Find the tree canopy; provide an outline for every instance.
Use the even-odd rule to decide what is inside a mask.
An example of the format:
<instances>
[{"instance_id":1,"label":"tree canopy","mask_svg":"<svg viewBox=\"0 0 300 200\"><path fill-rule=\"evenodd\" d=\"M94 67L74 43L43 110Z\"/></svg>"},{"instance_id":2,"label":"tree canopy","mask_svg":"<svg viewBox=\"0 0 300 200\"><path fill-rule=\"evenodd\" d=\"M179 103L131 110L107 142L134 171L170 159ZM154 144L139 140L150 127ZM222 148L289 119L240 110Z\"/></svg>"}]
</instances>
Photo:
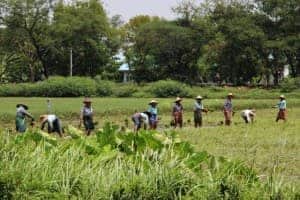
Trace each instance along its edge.
<instances>
[{"instance_id":1,"label":"tree canopy","mask_svg":"<svg viewBox=\"0 0 300 200\"><path fill-rule=\"evenodd\" d=\"M70 54L73 53L73 74L80 76L98 76L110 79L118 79L118 67L121 63L115 59L119 51L124 52L126 58L124 62L128 63L133 75L134 80L138 82L146 82L167 79L177 80L191 84L209 81L217 81L238 85L249 83L256 83L265 78L274 77L274 83L278 84L282 77L283 67L288 66L292 77L300 76L300 32L299 0L257 0L253 1L231 0L216 0L210 1L184 0L172 9L178 17L172 21L153 16L141 15L124 22L120 14L109 18L100 0L72 0L67 2L60 0L0 0L0 82L22 82L42 80L53 75L69 76L70 72Z\"/></svg>"}]
</instances>

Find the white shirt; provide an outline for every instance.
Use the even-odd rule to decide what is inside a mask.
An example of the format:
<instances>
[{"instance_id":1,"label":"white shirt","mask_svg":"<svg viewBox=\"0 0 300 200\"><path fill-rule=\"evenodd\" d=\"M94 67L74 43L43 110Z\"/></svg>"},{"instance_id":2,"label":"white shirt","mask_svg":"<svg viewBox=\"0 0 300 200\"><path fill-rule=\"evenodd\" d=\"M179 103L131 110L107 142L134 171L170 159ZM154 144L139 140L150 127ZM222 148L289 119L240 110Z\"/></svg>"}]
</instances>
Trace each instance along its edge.
<instances>
[{"instance_id":1,"label":"white shirt","mask_svg":"<svg viewBox=\"0 0 300 200\"><path fill-rule=\"evenodd\" d=\"M52 129L53 127L53 123L57 118L57 116L52 114L48 115L47 116L47 120L48 124Z\"/></svg>"},{"instance_id":2,"label":"white shirt","mask_svg":"<svg viewBox=\"0 0 300 200\"><path fill-rule=\"evenodd\" d=\"M255 114L252 110L248 109L244 110L241 112L241 117L244 117L242 118L246 117L248 122L252 121L251 120L251 116L255 116Z\"/></svg>"},{"instance_id":3,"label":"white shirt","mask_svg":"<svg viewBox=\"0 0 300 200\"><path fill-rule=\"evenodd\" d=\"M148 125L149 123L149 119L148 115L144 113L140 113L143 119L143 122Z\"/></svg>"}]
</instances>

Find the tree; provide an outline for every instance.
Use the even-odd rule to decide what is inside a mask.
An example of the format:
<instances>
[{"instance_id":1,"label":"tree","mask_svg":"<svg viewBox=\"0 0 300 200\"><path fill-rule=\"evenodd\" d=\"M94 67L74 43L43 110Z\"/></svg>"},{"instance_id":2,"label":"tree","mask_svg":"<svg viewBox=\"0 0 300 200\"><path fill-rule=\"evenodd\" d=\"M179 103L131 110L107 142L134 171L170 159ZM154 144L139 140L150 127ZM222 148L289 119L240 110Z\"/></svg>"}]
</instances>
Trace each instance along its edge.
<instances>
[{"instance_id":1,"label":"tree","mask_svg":"<svg viewBox=\"0 0 300 200\"><path fill-rule=\"evenodd\" d=\"M107 16L101 4L96 0L90 0L86 2L76 2L76 4L68 5L61 3L57 4L54 10L53 24L51 30L51 34L53 37L55 47L51 58L52 66L55 66L50 73L68 75L69 73L69 60L70 50L73 50L74 63L73 72L74 75L83 75L94 76L103 72L107 64L109 63L112 56L118 48L119 43L115 32L110 26Z\"/></svg>"},{"instance_id":2,"label":"tree","mask_svg":"<svg viewBox=\"0 0 300 200\"><path fill-rule=\"evenodd\" d=\"M173 23L161 21L163 22L155 22L149 23L141 27L135 38L134 46L135 58L137 58L134 64L134 70L135 79L140 82L143 81L152 81L169 78L186 82L192 84L199 78L197 72L197 60L199 56L199 46L198 37L192 29L184 27L181 27Z\"/></svg>"},{"instance_id":3,"label":"tree","mask_svg":"<svg viewBox=\"0 0 300 200\"><path fill-rule=\"evenodd\" d=\"M274 54L273 66L272 71L276 81L278 78L276 72L285 64L289 64L292 73L290 74L294 77L300 74L300 23L299 25L300 17L300 13L299 0L292 0L288 1L280 0L256 0L257 9L259 10L259 17L257 21L259 22L261 27L264 31L267 36L267 39L265 47L265 52Z\"/></svg>"},{"instance_id":4,"label":"tree","mask_svg":"<svg viewBox=\"0 0 300 200\"><path fill-rule=\"evenodd\" d=\"M263 63L261 62L263 58L263 43L265 39L264 33L260 27L256 23L250 8L246 5L240 4L239 3L226 5L222 3L218 3L210 15L211 22L216 25L216 38L210 41L206 48L207 60L211 66L215 67L215 74L219 73L222 79L235 84L240 84L251 81L253 77L259 75L262 68Z\"/></svg>"},{"instance_id":5,"label":"tree","mask_svg":"<svg viewBox=\"0 0 300 200\"><path fill-rule=\"evenodd\" d=\"M5 40L0 42L4 42L10 52L14 51L18 54L24 55L31 65L37 62L41 64L41 70L45 77L49 76L49 66L47 62L47 58L49 51L49 43L52 43L49 40L48 29L49 31L49 17L50 5L48 0L30 0L26 1L18 0L1 0L0 24L5 27L3 36ZM25 60L23 64L28 64ZM34 74L32 74L32 79L34 79ZM32 73L34 73L32 69Z\"/></svg>"}]
</instances>

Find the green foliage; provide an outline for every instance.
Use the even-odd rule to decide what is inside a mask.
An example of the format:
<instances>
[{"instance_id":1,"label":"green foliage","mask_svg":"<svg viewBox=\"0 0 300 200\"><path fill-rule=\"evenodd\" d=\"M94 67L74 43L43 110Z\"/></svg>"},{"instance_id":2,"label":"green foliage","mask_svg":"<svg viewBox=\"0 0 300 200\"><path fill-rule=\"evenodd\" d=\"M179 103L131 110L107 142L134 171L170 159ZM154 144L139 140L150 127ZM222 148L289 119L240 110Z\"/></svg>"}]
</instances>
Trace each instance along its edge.
<instances>
[{"instance_id":1,"label":"green foliage","mask_svg":"<svg viewBox=\"0 0 300 200\"><path fill-rule=\"evenodd\" d=\"M152 84L149 91L157 97L177 97L175 96L184 97L191 97L191 93L190 88L186 85L182 83L170 80L166 80L168 81L159 81Z\"/></svg>"},{"instance_id":2,"label":"green foliage","mask_svg":"<svg viewBox=\"0 0 300 200\"><path fill-rule=\"evenodd\" d=\"M134 93L138 91L138 87L132 84L128 84L124 85L120 85L114 89L114 96L119 97L132 97Z\"/></svg>"},{"instance_id":3,"label":"green foliage","mask_svg":"<svg viewBox=\"0 0 300 200\"><path fill-rule=\"evenodd\" d=\"M5 133L0 133L0 149L2 153L0 157L0 165L1 169L0 176L0 196L4 198L44 198L59 199L63 198L102 199L114 198L119 199L177 199L181 198L192 199L224 198L229 199L257 199L263 196L270 198L279 195L278 188L275 192L273 185L280 184L274 179L270 179L266 186L258 179L255 172L240 162L228 160L222 157L217 157L205 152L196 152L190 144L179 139L177 133L173 132L160 133L156 132L142 132L138 134L119 132L118 127L107 123L103 129L98 131L95 137L85 138L82 132L73 127L69 127L67 133L74 139L60 139L55 146L50 141L57 139L51 135L38 140L40 133L36 131L30 132L17 136L12 136ZM280 185L280 196L286 198L296 197L297 193L289 191L284 185Z\"/></svg>"},{"instance_id":4,"label":"green foliage","mask_svg":"<svg viewBox=\"0 0 300 200\"><path fill-rule=\"evenodd\" d=\"M287 78L283 80L280 84L281 91L284 92L291 92L297 89L300 89L300 77L296 78Z\"/></svg>"},{"instance_id":5,"label":"green foliage","mask_svg":"<svg viewBox=\"0 0 300 200\"><path fill-rule=\"evenodd\" d=\"M97 80L96 78L96 95L102 97L108 96L112 96L113 92L113 88L116 88L115 83L109 81L101 80Z\"/></svg>"}]
</instances>

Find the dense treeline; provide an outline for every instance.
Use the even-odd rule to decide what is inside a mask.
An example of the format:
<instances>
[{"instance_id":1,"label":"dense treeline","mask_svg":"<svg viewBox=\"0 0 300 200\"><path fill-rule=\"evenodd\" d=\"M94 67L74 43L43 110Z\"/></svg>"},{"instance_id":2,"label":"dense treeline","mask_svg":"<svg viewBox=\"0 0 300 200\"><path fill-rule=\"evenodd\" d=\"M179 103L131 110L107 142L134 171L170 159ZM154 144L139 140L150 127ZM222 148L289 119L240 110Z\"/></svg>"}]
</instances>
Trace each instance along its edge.
<instances>
[{"instance_id":1,"label":"dense treeline","mask_svg":"<svg viewBox=\"0 0 300 200\"><path fill-rule=\"evenodd\" d=\"M200 4L193 0L182 0L173 10L179 17L175 20L169 21L158 17L142 16L136 16L124 25L120 16L114 16L109 20L100 0L74 0L66 2L59 0L0 0L0 82L33 82L45 79L53 75L69 76L70 72L70 53L73 52L73 75L94 77L98 75L101 79L118 80L120 75L117 70L121 63L116 56L121 49L125 52L126 61L132 70L133 79L137 82L148 82L166 79L171 79L193 84L210 81L231 83L237 85L248 83L258 83L262 80L267 80L272 76L274 80L274 84L278 84L282 77L284 66L288 66L292 77L300 76L300 29L299 0L274 0L232 1L221 0L206 1Z\"/></svg>"}]
</instances>

